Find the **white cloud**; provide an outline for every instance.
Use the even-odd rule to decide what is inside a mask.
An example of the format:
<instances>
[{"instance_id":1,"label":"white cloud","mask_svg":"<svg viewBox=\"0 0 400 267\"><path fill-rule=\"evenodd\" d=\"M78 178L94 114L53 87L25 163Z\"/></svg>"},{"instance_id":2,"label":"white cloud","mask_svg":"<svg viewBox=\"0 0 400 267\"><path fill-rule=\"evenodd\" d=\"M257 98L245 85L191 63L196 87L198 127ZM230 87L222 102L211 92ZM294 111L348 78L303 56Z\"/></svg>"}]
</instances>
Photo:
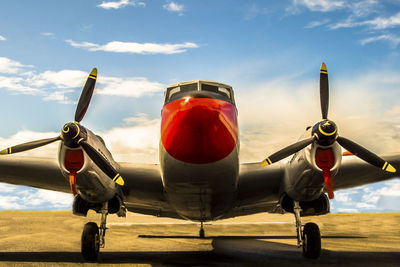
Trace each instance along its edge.
<instances>
[{"instance_id":1,"label":"white cloud","mask_svg":"<svg viewBox=\"0 0 400 267\"><path fill-rule=\"evenodd\" d=\"M139 114L134 117L129 117L124 120L125 124L123 127L116 127L104 132L95 132L102 136L108 147L113 154L114 159L118 161L144 163L158 163L158 150L160 126L160 119L151 119L145 114ZM0 138L0 145L1 149L11 146L35 140L54 137L60 134L56 132L37 132L26 130L20 131L8 138ZM59 141L45 146L31 150L15 154L17 156L56 158L58 149ZM11 157L15 155L7 155ZM0 185L0 193L2 188Z\"/></svg>"},{"instance_id":2,"label":"white cloud","mask_svg":"<svg viewBox=\"0 0 400 267\"><path fill-rule=\"evenodd\" d=\"M254 3L251 4L246 6L245 5L244 12L244 19L246 20L250 20L260 15L266 14L268 13L268 9L266 8L262 8L258 6Z\"/></svg>"},{"instance_id":3,"label":"white cloud","mask_svg":"<svg viewBox=\"0 0 400 267\"><path fill-rule=\"evenodd\" d=\"M70 209L72 205L73 198L72 194L64 193L41 189L36 189L20 186L2 183L0 183L0 188L2 189L0 192L0 210L29 210L36 209L34 210L51 209Z\"/></svg>"},{"instance_id":4,"label":"white cloud","mask_svg":"<svg viewBox=\"0 0 400 267\"><path fill-rule=\"evenodd\" d=\"M103 1L101 4L97 5L98 7L109 10L110 9L118 9L123 8L129 6L136 6L143 7L146 5L145 2L141 1L133 1L125 0L121 0L119 1Z\"/></svg>"},{"instance_id":5,"label":"white cloud","mask_svg":"<svg viewBox=\"0 0 400 267\"><path fill-rule=\"evenodd\" d=\"M186 52L188 48L197 48L199 47L196 43L188 42L177 44L170 44L166 43L162 44L154 43L145 43L127 42L113 41L106 44L102 45L86 42L78 43L71 40L67 40L65 41L74 47L86 49L90 51L100 51L120 53L148 54L174 54Z\"/></svg>"},{"instance_id":6,"label":"white cloud","mask_svg":"<svg viewBox=\"0 0 400 267\"><path fill-rule=\"evenodd\" d=\"M359 42L363 45L365 45L369 43L380 41L385 41L389 42L392 46L392 47L396 48L400 43L400 37L390 34L385 34L377 36L376 36L363 39Z\"/></svg>"},{"instance_id":7,"label":"white cloud","mask_svg":"<svg viewBox=\"0 0 400 267\"><path fill-rule=\"evenodd\" d=\"M289 13L295 14L299 12L301 7L304 7L311 11L322 12L329 12L344 8L346 7L346 2L344 1L332 0L293 0L291 6L290 6L285 10Z\"/></svg>"},{"instance_id":8,"label":"white cloud","mask_svg":"<svg viewBox=\"0 0 400 267\"><path fill-rule=\"evenodd\" d=\"M109 95L131 97L140 97L144 95L150 95L156 92L163 91L164 85L158 82L152 82L147 79L142 77L132 78L123 78L107 77L99 78L99 83L98 90L95 92L99 94Z\"/></svg>"},{"instance_id":9,"label":"white cloud","mask_svg":"<svg viewBox=\"0 0 400 267\"><path fill-rule=\"evenodd\" d=\"M88 72L81 71L77 70L62 70L60 71L46 71L37 75L30 77L28 81L32 86L41 87L48 85L57 88L72 88L83 87L84 83L85 83L88 76Z\"/></svg>"},{"instance_id":10,"label":"white cloud","mask_svg":"<svg viewBox=\"0 0 400 267\"><path fill-rule=\"evenodd\" d=\"M52 39L56 38L55 37L55 34L51 32L42 32L41 35L48 37Z\"/></svg>"},{"instance_id":11,"label":"white cloud","mask_svg":"<svg viewBox=\"0 0 400 267\"><path fill-rule=\"evenodd\" d=\"M170 1L172 2L168 2L162 6L164 7L163 8L171 12L173 12L177 13L181 16L183 15L184 7L182 4L180 4Z\"/></svg>"},{"instance_id":12,"label":"white cloud","mask_svg":"<svg viewBox=\"0 0 400 267\"><path fill-rule=\"evenodd\" d=\"M64 40L68 43L73 47L80 48L95 48L99 46L99 45L93 43L87 42L83 42L79 43L75 42L72 40Z\"/></svg>"},{"instance_id":13,"label":"white cloud","mask_svg":"<svg viewBox=\"0 0 400 267\"><path fill-rule=\"evenodd\" d=\"M4 36L0 35L0 41L4 41L7 40Z\"/></svg>"},{"instance_id":14,"label":"white cloud","mask_svg":"<svg viewBox=\"0 0 400 267\"><path fill-rule=\"evenodd\" d=\"M325 20L317 21L313 21L307 24L304 28L308 29L318 27L326 24L331 20L327 19L323 19Z\"/></svg>"},{"instance_id":15,"label":"white cloud","mask_svg":"<svg viewBox=\"0 0 400 267\"><path fill-rule=\"evenodd\" d=\"M14 74L19 72L26 68L31 68L34 66L30 65L25 65L20 63L20 62L6 58L7 57L0 57L0 73Z\"/></svg>"},{"instance_id":16,"label":"white cloud","mask_svg":"<svg viewBox=\"0 0 400 267\"><path fill-rule=\"evenodd\" d=\"M368 28L376 30L381 30L395 27L400 26L400 12L390 17L378 17L374 19L370 20L362 20L364 21L355 20L351 18L349 18L342 22L339 22L330 26L331 29L350 28L364 26L370 27Z\"/></svg>"},{"instance_id":17,"label":"white cloud","mask_svg":"<svg viewBox=\"0 0 400 267\"><path fill-rule=\"evenodd\" d=\"M0 75L0 89L5 89L13 93L38 95L43 96L43 100L48 101L57 101L63 104L72 104L77 103L69 98L69 95L77 90L82 90L88 76L88 72L77 70L46 71L39 73L32 71L26 71L22 68L31 67L9 59L0 57L0 71L8 75ZM157 92L163 91L164 85L155 81L150 81L146 78L142 77L113 77L100 75L97 81L96 93L105 95L109 95L129 97L141 97L145 95L151 95Z\"/></svg>"}]
</instances>

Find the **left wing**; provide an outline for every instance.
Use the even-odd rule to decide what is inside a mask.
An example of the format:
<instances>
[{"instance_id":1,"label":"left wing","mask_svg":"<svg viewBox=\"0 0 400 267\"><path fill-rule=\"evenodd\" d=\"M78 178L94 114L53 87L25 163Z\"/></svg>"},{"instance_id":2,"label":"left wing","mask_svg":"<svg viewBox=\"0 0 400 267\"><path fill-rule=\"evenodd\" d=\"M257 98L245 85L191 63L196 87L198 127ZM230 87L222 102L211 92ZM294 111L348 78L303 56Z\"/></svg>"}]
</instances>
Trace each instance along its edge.
<instances>
[{"instance_id":1,"label":"left wing","mask_svg":"<svg viewBox=\"0 0 400 267\"><path fill-rule=\"evenodd\" d=\"M362 160L355 156L344 156L340 167L337 175L332 179L333 185L335 191L337 190L355 187L377 182L379 182L394 178L400 176L399 172L400 168L400 154L393 154L391 155L379 156L386 161L393 165L397 170L395 173L387 172L368 163Z\"/></svg>"},{"instance_id":2,"label":"left wing","mask_svg":"<svg viewBox=\"0 0 400 267\"><path fill-rule=\"evenodd\" d=\"M275 209L279 202L279 192L284 174L284 165L279 163L272 165L267 168L260 167L258 163L246 163L240 165L237 197L232 210L225 215L224 218L246 215L261 212L268 212Z\"/></svg>"}]
</instances>

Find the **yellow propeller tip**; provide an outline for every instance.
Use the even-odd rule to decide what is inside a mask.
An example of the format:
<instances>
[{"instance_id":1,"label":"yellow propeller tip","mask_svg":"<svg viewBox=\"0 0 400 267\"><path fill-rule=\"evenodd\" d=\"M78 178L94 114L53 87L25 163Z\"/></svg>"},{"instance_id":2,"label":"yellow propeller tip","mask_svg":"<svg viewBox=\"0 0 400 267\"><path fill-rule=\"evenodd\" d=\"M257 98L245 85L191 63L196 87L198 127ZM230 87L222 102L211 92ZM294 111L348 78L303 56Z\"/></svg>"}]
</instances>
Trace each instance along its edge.
<instances>
[{"instance_id":1,"label":"yellow propeller tip","mask_svg":"<svg viewBox=\"0 0 400 267\"><path fill-rule=\"evenodd\" d=\"M7 155L8 153L8 149L5 149L0 151L0 155Z\"/></svg>"},{"instance_id":2,"label":"yellow propeller tip","mask_svg":"<svg viewBox=\"0 0 400 267\"><path fill-rule=\"evenodd\" d=\"M123 181L122 177L118 177L115 181L115 183L116 183L122 186L124 185L124 179Z\"/></svg>"},{"instance_id":3,"label":"yellow propeller tip","mask_svg":"<svg viewBox=\"0 0 400 267\"><path fill-rule=\"evenodd\" d=\"M264 167L269 165L272 164L268 162L267 159L263 161L259 164L260 167Z\"/></svg>"},{"instance_id":4,"label":"yellow propeller tip","mask_svg":"<svg viewBox=\"0 0 400 267\"><path fill-rule=\"evenodd\" d=\"M93 75L97 76L97 68L93 68L90 74Z\"/></svg>"},{"instance_id":5,"label":"yellow propeller tip","mask_svg":"<svg viewBox=\"0 0 400 267\"><path fill-rule=\"evenodd\" d=\"M395 173L396 171L396 169L390 164L389 163L386 169L387 172Z\"/></svg>"},{"instance_id":6,"label":"yellow propeller tip","mask_svg":"<svg viewBox=\"0 0 400 267\"><path fill-rule=\"evenodd\" d=\"M327 69L326 64L323 62L322 62L320 70L323 71L325 71L326 73Z\"/></svg>"}]
</instances>

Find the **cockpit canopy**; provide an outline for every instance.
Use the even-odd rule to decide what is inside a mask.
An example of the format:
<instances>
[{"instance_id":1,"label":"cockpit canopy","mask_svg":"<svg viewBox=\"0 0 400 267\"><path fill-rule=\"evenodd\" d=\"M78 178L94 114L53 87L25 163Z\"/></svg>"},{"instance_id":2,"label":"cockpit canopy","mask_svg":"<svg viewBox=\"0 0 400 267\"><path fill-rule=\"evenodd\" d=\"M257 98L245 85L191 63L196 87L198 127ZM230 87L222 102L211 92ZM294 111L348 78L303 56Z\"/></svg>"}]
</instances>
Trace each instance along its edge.
<instances>
[{"instance_id":1,"label":"cockpit canopy","mask_svg":"<svg viewBox=\"0 0 400 267\"><path fill-rule=\"evenodd\" d=\"M216 82L210 81L198 80L194 80L196 81L191 81L178 83L168 86L165 92L165 103L171 100L171 98L177 97L181 94L188 92L197 91L207 91L216 93L220 95L233 103L234 103L234 95L232 87L228 85Z\"/></svg>"}]
</instances>

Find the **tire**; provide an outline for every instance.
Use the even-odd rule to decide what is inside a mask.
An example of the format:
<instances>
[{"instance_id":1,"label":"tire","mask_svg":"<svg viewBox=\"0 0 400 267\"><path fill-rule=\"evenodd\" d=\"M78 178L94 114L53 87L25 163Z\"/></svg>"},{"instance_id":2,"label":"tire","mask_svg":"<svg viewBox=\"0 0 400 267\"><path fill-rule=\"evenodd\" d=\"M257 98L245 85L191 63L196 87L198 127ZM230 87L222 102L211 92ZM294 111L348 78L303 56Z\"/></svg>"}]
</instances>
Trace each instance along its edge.
<instances>
[{"instance_id":1,"label":"tire","mask_svg":"<svg viewBox=\"0 0 400 267\"><path fill-rule=\"evenodd\" d=\"M96 223L92 222L90 222L85 224L82 234L81 243L81 252L84 259L88 261L96 261L98 257L99 251L99 229Z\"/></svg>"},{"instance_id":2,"label":"tire","mask_svg":"<svg viewBox=\"0 0 400 267\"><path fill-rule=\"evenodd\" d=\"M201 238L205 238L205 232L203 228L201 228L199 232L199 237Z\"/></svg>"},{"instance_id":3,"label":"tire","mask_svg":"<svg viewBox=\"0 0 400 267\"><path fill-rule=\"evenodd\" d=\"M319 257L321 252L321 237L318 225L314 223L308 223L304 225L303 234L303 256L306 258L315 259Z\"/></svg>"}]
</instances>

